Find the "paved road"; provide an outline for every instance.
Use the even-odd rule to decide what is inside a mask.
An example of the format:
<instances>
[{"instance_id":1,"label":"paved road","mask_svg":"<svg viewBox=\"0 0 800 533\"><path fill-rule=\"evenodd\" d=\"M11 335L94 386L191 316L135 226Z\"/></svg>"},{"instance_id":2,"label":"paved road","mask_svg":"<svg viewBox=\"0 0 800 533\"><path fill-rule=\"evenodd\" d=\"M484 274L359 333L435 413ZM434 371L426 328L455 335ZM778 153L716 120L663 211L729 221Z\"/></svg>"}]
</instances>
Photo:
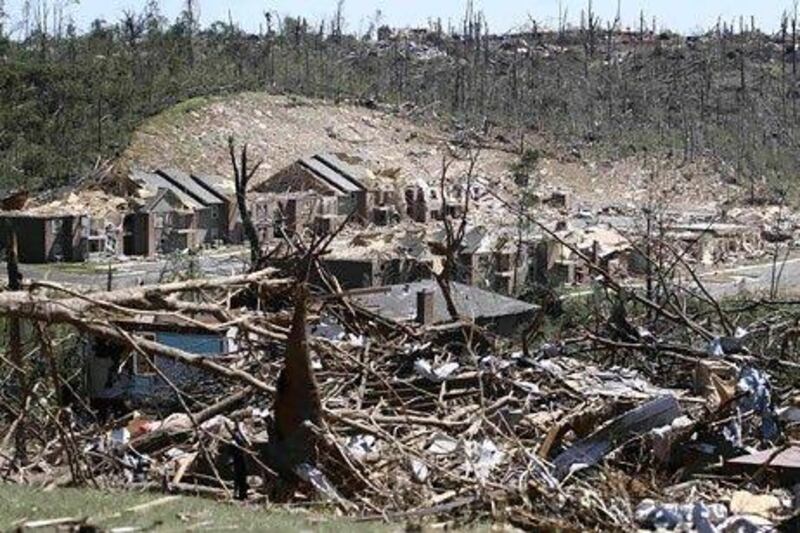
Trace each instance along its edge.
<instances>
[{"instance_id":1,"label":"paved road","mask_svg":"<svg viewBox=\"0 0 800 533\"><path fill-rule=\"evenodd\" d=\"M207 252L192 259L186 256L144 261L134 260L115 262L112 266L112 288L121 288L147 284L156 284L172 277L178 272L184 273L191 268L210 276L218 276L240 273L245 271L248 251L245 247L230 247L220 250ZM715 297L733 296L743 292L756 293L769 292L771 285L773 265L768 263L726 268L702 273L701 278L709 291ZM108 277L108 262L93 261L88 263L71 264L21 265L22 275L29 280L45 280L97 290L106 289ZM780 287L785 292L800 294L800 257L793 257L784 264ZM585 292L578 292L570 296L577 297ZM591 294L591 290L584 293Z\"/></svg>"},{"instance_id":2,"label":"paved road","mask_svg":"<svg viewBox=\"0 0 800 533\"><path fill-rule=\"evenodd\" d=\"M778 287L781 292L793 294L800 292L800 257L794 257L776 267L771 263L765 263L754 265L727 268L705 273L701 278L709 291L715 298L735 296L744 292L751 293L768 293L772 286L774 270L780 272Z\"/></svg>"},{"instance_id":3,"label":"paved road","mask_svg":"<svg viewBox=\"0 0 800 533\"><path fill-rule=\"evenodd\" d=\"M770 262L743 266L737 266L707 271L699 275L702 282L707 291L716 299L735 296L743 294L768 294L772 286L774 265ZM800 295L800 257L793 257L776 268L781 272L778 286L780 294L787 295ZM565 298L570 299L591 295L594 291L588 290L569 293ZM697 286L688 275L684 285L693 290L698 290ZM632 288L644 288L643 281L633 281L625 286Z\"/></svg>"},{"instance_id":4,"label":"paved road","mask_svg":"<svg viewBox=\"0 0 800 533\"><path fill-rule=\"evenodd\" d=\"M235 247L216 251L212 251L196 256L173 256L151 260L140 260L114 261L111 266L112 274L112 288L116 289L142 285L158 284L163 281L175 279L176 274L185 274L193 269L207 276L218 276L242 273L246 268L246 262L249 252L245 248ZM71 286L75 286L95 290L102 290L107 288L109 263L102 260L95 260L85 263L72 263L37 265L19 265L25 280L46 280Z\"/></svg>"}]
</instances>

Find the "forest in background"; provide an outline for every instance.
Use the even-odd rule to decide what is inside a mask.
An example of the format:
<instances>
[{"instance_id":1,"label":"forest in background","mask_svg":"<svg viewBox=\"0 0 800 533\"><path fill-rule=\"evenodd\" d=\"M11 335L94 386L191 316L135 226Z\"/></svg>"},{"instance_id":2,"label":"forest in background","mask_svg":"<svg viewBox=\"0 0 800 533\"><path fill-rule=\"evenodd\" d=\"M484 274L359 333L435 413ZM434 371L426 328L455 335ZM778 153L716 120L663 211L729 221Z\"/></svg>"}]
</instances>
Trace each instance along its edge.
<instances>
[{"instance_id":1,"label":"forest in background","mask_svg":"<svg viewBox=\"0 0 800 533\"><path fill-rule=\"evenodd\" d=\"M620 20L600 21L589 2L576 22L559 16L558 28L544 29L531 19L528 31L513 35L494 35L479 12L468 3L461 25L451 28L432 20L424 31L400 32L383 26L377 12L365 34L348 33L341 0L329 19L312 23L301 17L283 17L265 11L259 33L244 33L233 19L200 27L196 0L187 0L180 16L172 22L163 17L157 0L150 0L141 12L126 11L118 21L95 21L87 31L79 32L68 16L71 2L64 0L27 0L21 17L7 17L0 0L0 187L51 187L66 184L121 153L143 120L189 98L252 90L294 94L367 105L381 104L448 120L456 127L500 128L550 138L574 155L592 151L611 158L638 156L670 159L678 164L702 158L712 163L725 177L747 187L749 200L756 202L796 195L794 179L798 174L798 41L796 13L786 12L776 34L761 32L750 19L722 21L703 35L684 37L665 30L643 15L638 29L622 29Z\"/></svg>"}]
</instances>

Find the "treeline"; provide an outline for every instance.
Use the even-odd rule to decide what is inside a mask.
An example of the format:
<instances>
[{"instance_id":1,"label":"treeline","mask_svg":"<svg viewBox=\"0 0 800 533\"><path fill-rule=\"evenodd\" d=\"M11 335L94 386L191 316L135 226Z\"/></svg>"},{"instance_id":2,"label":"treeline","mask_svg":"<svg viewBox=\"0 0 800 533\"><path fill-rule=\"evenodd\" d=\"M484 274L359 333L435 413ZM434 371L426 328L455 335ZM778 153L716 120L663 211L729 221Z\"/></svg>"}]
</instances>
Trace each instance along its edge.
<instances>
[{"instance_id":1,"label":"treeline","mask_svg":"<svg viewBox=\"0 0 800 533\"><path fill-rule=\"evenodd\" d=\"M796 17L785 16L777 35L762 34L750 21L720 25L693 40L658 31L643 19L637 31L620 31L619 21L601 22L588 6L574 28L561 19L556 32L532 31L513 37L493 37L482 16L469 9L458 28L445 28L434 22L426 32L398 34L380 25L377 16L364 36L345 33L341 2L331 19L313 24L302 18L283 18L265 12L258 35L245 33L232 20L199 27L195 0L187 0L182 14L172 23L162 17L157 0L151 0L141 12L128 12L113 24L97 20L88 31L79 34L58 9L40 0L16 26L14 38L9 37L9 24L0 25L0 185L55 185L87 172L96 162L120 154L143 119L187 98L248 90L287 92L322 98L410 106L450 118L460 124L484 127L495 124L546 134L577 151L602 149L612 157L647 154L688 162L699 157L715 161L730 179L749 186L753 201L791 192L798 170L798 41Z\"/></svg>"}]
</instances>

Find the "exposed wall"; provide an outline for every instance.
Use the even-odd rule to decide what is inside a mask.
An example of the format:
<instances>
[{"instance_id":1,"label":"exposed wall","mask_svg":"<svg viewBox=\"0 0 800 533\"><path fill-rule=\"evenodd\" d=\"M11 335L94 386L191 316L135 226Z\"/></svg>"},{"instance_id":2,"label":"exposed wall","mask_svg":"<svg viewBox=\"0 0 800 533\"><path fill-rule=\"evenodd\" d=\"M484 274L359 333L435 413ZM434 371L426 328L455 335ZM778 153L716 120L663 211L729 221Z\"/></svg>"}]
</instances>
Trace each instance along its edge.
<instances>
[{"instance_id":1,"label":"exposed wall","mask_svg":"<svg viewBox=\"0 0 800 533\"><path fill-rule=\"evenodd\" d=\"M144 256L148 257L154 255L157 249L156 243L155 222L155 216L151 213L139 212L141 213L132 213L126 216L123 223L124 230L123 245L123 254L131 256Z\"/></svg>"},{"instance_id":2,"label":"exposed wall","mask_svg":"<svg viewBox=\"0 0 800 533\"><path fill-rule=\"evenodd\" d=\"M325 259L321 262L327 268L328 272L336 278L343 289L348 290L363 288L373 287L379 284L378 267L375 260L365 259L361 260L337 259Z\"/></svg>"},{"instance_id":3,"label":"exposed wall","mask_svg":"<svg viewBox=\"0 0 800 533\"><path fill-rule=\"evenodd\" d=\"M67 262L84 262L88 257L89 220L85 214L78 216L59 216L50 218L34 216L12 216L0 217L0 246L4 251L7 247L9 236L9 229L13 229L17 236L17 247L19 260L23 263L38 264L60 261Z\"/></svg>"},{"instance_id":4,"label":"exposed wall","mask_svg":"<svg viewBox=\"0 0 800 533\"><path fill-rule=\"evenodd\" d=\"M144 361L137 360L140 355L134 354L126 347L98 339L90 339L87 345L87 366L86 370L87 386L91 400L118 401L123 400L143 405L161 405L176 402L173 389ZM139 332L139 334L150 337L162 344L192 353L212 356L227 354L233 347L230 340L224 335L167 332ZM154 361L158 369L173 383L183 390L189 391L203 389L214 384L214 378L196 368L185 365L166 358L155 357ZM118 373L117 371L127 357L127 362Z\"/></svg>"}]
</instances>

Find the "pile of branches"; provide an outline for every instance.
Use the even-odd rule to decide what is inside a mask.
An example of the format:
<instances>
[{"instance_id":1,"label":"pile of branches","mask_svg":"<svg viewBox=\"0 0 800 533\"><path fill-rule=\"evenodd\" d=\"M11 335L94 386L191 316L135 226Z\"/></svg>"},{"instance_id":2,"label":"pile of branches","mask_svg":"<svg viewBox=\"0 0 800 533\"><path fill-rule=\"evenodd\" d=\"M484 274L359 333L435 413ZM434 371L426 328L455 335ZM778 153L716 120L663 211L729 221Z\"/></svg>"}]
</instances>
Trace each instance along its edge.
<instances>
[{"instance_id":1,"label":"pile of branches","mask_svg":"<svg viewBox=\"0 0 800 533\"><path fill-rule=\"evenodd\" d=\"M0 314L32 333L28 342L11 342L5 362L12 370L4 382L2 404L4 431L0 460L5 479L32 484L74 484L185 493L256 503L265 501L329 507L357 519L416 522L441 517L460 523L482 520L505 521L520 527L631 529L637 520L636 503L645 498L667 502L690 497L681 487L691 479L692 500L717 501L736 486L769 486L770 476L729 475L718 459L741 455L748 446L765 449L791 445L799 430L777 418L776 408L796 397L798 316L792 302L750 302L731 310L699 300L666 306L600 277L590 318L549 339L543 334L547 308L541 311L521 341L500 339L465 318L435 329L391 322L356 304L331 281L324 291L311 287L296 273L266 268L244 275L88 294L50 283L34 283L19 291L0 293ZM65 357L83 353L76 339L102 338L147 359L171 390L172 407L98 415L76 386ZM120 325L127 319L143 320L165 318L215 333L236 329L237 351L213 357L194 354L150 340ZM201 370L204 386L173 382L158 370L162 359ZM723 367L707 392L696 384L698 371L710 362ZM322 332L332 322L337 332Z\"/></svg>"}]
</instances>

